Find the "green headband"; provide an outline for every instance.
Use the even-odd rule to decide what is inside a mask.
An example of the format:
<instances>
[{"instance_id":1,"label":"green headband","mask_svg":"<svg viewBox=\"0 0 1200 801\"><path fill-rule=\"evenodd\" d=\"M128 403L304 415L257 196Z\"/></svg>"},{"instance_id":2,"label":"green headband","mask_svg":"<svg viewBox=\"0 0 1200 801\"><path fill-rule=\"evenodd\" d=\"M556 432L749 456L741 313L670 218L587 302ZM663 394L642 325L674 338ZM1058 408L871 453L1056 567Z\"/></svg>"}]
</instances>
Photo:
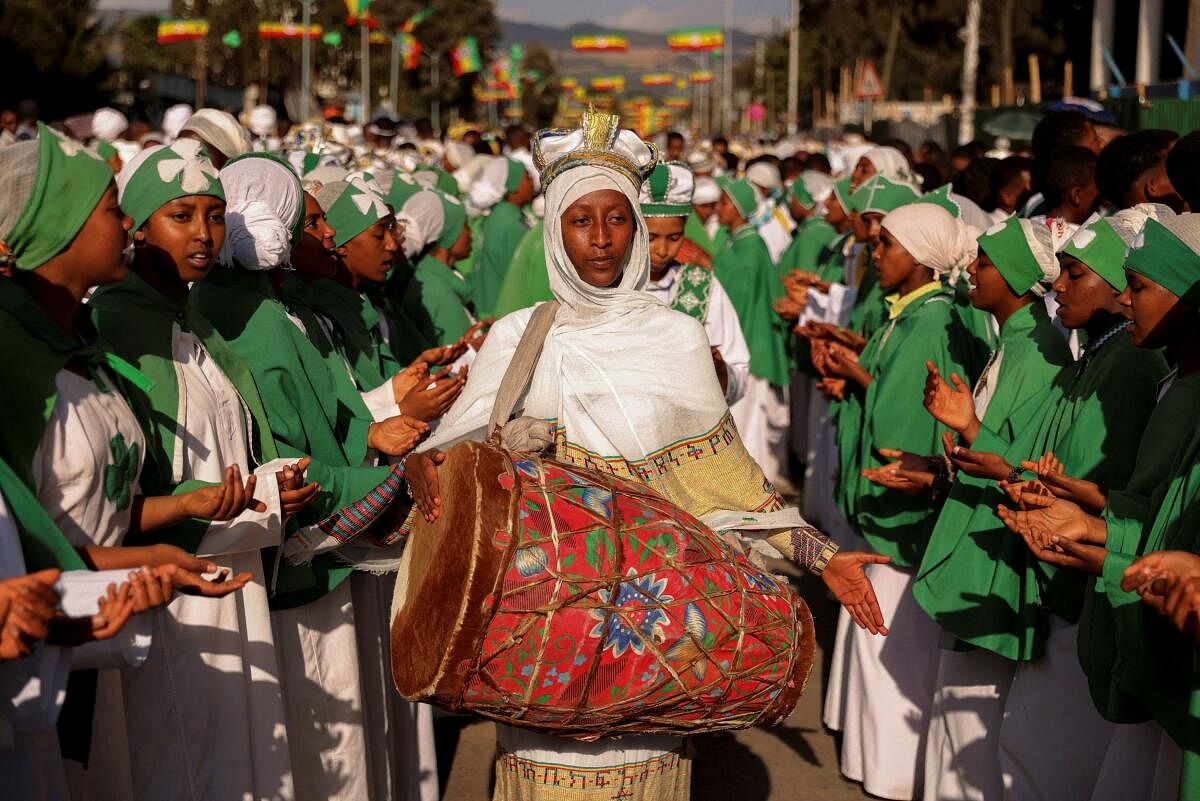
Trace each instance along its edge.
<instances>
[{"instance_id":1,"label":"green headband","mask_svg":"<svg viewBox=\"0 0 1200 801\"><path fill-rule=\"evenodd\" d=\"M1079 229L1061 250L1062 254L1074 257L1100 276L1118 292L1125 291L1127 284L1124 268L1127 246L1106 219L1097 217Z\"/></svg>"},{"instance_id":2,"label":"green headband","mask_svg":"<svg viewBox=\"0 0 1200 801\"><path fill-rule=\"evenodd\" d=\"M322 188L318 198L325 209L326 219L335 232L334 245L340 247L392 213L382 198L366 185L352 181L329 184Z\"/></svg>"},{"instance_id":3,"label":"green headband","mask_svg":"<svg viewBox=\"0 0 1200 801\"><path fill-rule=\"evenodd\" d=\"M928 203L939 206L949 212L954 218L962 218L962 210L959 204L950 196L951 188L951 184L947 184L932 191L920 196L915 202L922 203Z\"/></svg>"},{"instance_id":4,"label":"green headband","mask_svg":"<svg viewBox=\"0 0 1200 801\"><path fill-rule=\"evenodd\" d=\"M416 167L416 171L430 171L435 173L436 177L435 185L441 191L454 197L458 197L461 192L456 179L444 170L434 165L421 164ZM509 173L509 179L511 181L512 169L510 166Z\"/></svg>"},{"instance_id":5,"label":"green headband","mask_svg":"<svg viewBox=\"0 0 1200 801\"><path fill-rule=\"evenodd\" d=\"M197 140L180 139L170 146L162 146L143 152L149 155L133 159L118 177L121 209L133 219L133 230L138 230L157 210L170 201L187 196L204 195L225 199L217 170L208 159L206 150Z\"/></svg>"},{"instance_id":6,"label":"green headband","mask_svg":"<svg viewBox=\"0 0 1200 801\"><path fill-rule=\"evenodd\" d=\"M1141 233L1126 256L1125 267L1157 283L1192 306L1200 306L1200 255L1160 222L1148 218Z\"/></svg>"},{"instance_id":7,"label":"green headband","mask_svg":"<svg viewBox=\"0 0 1200 801\"><path fill-rule=\"evenodd\" d=\"M836 181L833 188L833 194L836 198L846 214L850 214L853 210L850 204L851 190L850 191L851 176L846 176L840 180Z\"/></svg>"},{"instance_id":8,"label":"green headband","mask_svg":"<svg viewBox=\"0 0 1200 801\"><path fill-rule=\"evenodd\" d=\"M685 217L692 213L691 203L694 191L690 168L680 162L658 162L642 185L640 206L644 217ZM682 175L672 187L671 176L672 166L677 170L686 170L688 174Z\"/></svg>"},{"instance_id":9,"label":"green headband","mask_svg":"<svg viewBox=\"0 0 1200 801\"><path fill-rule=\"evenodd\" d=\"M458 202L451 196L442 193L438 194L444 210L444 221L442 230L436 243L438 247L448 249L453 246L461 234L466 220L466 210L462 203Z\"/></svg>"},{"instance_id":10,"label":"green headband","mask_svg":"<svg viewBox=\"0 0 1200 801\"><path fill-rule=\"evenodd\" d=\"M385 197L385 201L397 214L404 205L405 201L423 189L421 185L407 175L397 170L393 170L392 182Z\"/></svg>"},{"instance_id":11,"label":"green headband","mask_svg":"<svg viewBox=\"0 0 1200 801\"><path fill-rule=\"evenodd\" d=\"M76 141L63 137L42 123L38 124L37 168L31 193L12 229L4 239L19 269L34 270L67 248L82 228L113 181L113 173L108 164L87 151Z\"/></svg>"},{"instance_id":12,"label":"green headband","mask_svg":"<svg viewBox=\"0 0 1200 801\"><path fill-rule=\"evenodd\" d=\"M1010 217L1003 223L994 227L978 237L978 246L990 259L1014 293L1020 296L1031 290L1043 278L1044 274L1028 243L1019 218Z\"/></svg>"},{"instance_id":13,"label":"green headband","mask_svg":"<svg viewBox=\"0 0 1200 801\"><path fill-rule=\"evenodd\" d=\"M886 214L919 198L919 194L911 185L893 181L883 176L874 176L850 195L850 209L859 213L875 213Z\"/></svg>"},{"instance_id":14,"label":"green headband","mask_svg":"<svg viewBox=\"0 0 1200 801\"><path fill-rule=\"evenodd\" d=\"M758 192L746 179L734 179L723 176L716 179L719 186L730 198L738 212L747 220L753 218L758 206Z\"/></svg>"},{"instance_id":15,"label":"green headband","mask_svg":"<svg viewBox=\"0 0 1200 801\"><path fill-rule=\"evenodd\" d=\"M811 209L815 207L816 201L807 188L804 182L803 178L797 178L790 184L789 189L790 196L802 207L806 209Z\"/></svg>"}]
</instances>

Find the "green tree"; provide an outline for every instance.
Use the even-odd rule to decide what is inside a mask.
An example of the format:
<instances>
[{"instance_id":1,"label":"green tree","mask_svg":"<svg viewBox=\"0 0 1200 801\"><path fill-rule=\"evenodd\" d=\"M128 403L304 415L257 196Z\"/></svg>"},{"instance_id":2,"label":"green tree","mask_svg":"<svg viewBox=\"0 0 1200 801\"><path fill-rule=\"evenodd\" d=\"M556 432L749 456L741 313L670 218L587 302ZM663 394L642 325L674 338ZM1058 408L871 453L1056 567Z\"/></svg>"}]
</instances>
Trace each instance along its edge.
<instances>
[{"instance_id":1,"label":"green tree","mask_svg":"<svg viewBox=\"0 0 1200 801\"><path fill-rule=\"evenodd\" d=\"M0 91L0 105L10 106L24 99L37 100L43 118L52 119L95 108L105 101L101 88L109 72L104 55L107 39L94 16L94 3L90 0L3 0L0 4L0 75L5 76Z\"/></svg>"},{"instance_id":2,"label":"green tree","mask_svg":"<svg viewBox=\"0 0 1200 801\"><path fill-rule=\"evenodd\" d=\"M561 93L557 68L550 51L540 43L535 42L524 45L524 58L521 65L522 72L525 76L522 88L522 109L524 122L537 129L551 125L557 112Z\"/></svg>"}]
</instances>

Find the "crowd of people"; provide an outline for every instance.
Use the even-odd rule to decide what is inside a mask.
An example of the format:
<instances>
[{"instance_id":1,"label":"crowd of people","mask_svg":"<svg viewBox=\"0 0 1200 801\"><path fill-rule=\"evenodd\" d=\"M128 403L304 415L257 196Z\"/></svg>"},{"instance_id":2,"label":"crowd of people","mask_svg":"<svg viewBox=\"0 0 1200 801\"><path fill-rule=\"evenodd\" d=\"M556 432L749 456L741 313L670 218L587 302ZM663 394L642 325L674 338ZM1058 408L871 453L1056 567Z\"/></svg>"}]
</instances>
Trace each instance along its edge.
<instances>
[{"instance_id":1,"label":"crowd of people","mask_svg":"<svg viewBox=\"0 0 1200 801\"><path fill-rule=\"evenodd\" d=\"M483 439L500 384L537 307L556 301L555 318L515 419L501 430L504 445L643 480L690 514L736 509L769 550L818 576L842 607L824 702L824 725L841 734L840 771L872 795L892 799L1200 799L1200 539L1200 215L1200 132L1120 131L1073 110L1045 114L1029 143L1001 151L843 137L835 142L688 140L673 130L648 143L609 114L586 113L578 129L480 131L379 118L359 128L336 117L293 126L264 105L242 115L173 105L155 130L111 107L46 125L29 102L0 113L0 366L5 385L0 437L0 794L22 799L437 799L438 770L431 707L401 699L390 679L392 586L416 517L435 520L442 505L438 466L455 442ZM585 743L499 726L495 794L502 801L689 798L687 740L653 733ZM673 450L682 442L709 442L685 462Z\"/></svg>"}]
</instances>

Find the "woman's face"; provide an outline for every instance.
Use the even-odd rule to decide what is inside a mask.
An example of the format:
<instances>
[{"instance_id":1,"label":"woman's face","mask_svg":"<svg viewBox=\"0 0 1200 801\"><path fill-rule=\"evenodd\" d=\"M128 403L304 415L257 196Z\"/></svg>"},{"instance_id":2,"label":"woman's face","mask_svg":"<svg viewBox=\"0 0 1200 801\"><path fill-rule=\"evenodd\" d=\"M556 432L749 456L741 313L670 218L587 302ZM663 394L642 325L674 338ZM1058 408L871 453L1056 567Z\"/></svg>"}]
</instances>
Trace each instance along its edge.
<instances>
[{"instance_id":1,"label":"woman's face","mask_svg":"<svg viewBox=\"0 0 1200 801\"><path fill-rule=\"evenodd\" d=\"M864 230L866 240L872 243L876 242L882 229L881 225L884 215L878 212L865 212L858 215Z\"/></svg>"},{"instance_id":2,"label":"woman's face","mask_svg":"<svg viewBox=\"0 0 1200 801\"><path fill-rule=\"evenodd\" d=\"M814 215L815 207L811 209L806 208L795 199L789 195L788 198L788 207L794 220L799 221L805 220Z\"/></svg>"},{"instance_id":3,"label":"woman's face","mask_svg":"<svg viewBox=\"0 0 1200 801\"><path fill-rule=\"evenodd\" d=\"M716 212L719 223L729 228L744 222L745 220L730 197L727 192L722 191L721 195L716 204Z\"/></svg>"},{"instance_id":4,"label":"woman's face","mask_svg":"<svg viewBox=\"0 0 1200 801\"><path fill-rule=\"evenodd\" d=\"M877 173L875 165L866 157L861 157L857 163L852 173L851 180L851 188L856 189L862 185Z\"/></svg>"},{"instance_id":5,"label":"woman's face","mask_svg":"<svg viewBox=\"0 0 1200 801\"><path fill-rule=\"evenodd\" d=\"M868 225L862 214L856 213L850 213L848 217L855 239L862 242L867 242L869 239Z\"/></svg>"},{"instance_id":6,"label":"woman's face","mask_svg":"<svg viewBox=\"0 0 1200 801\"><path fill-rule=\"evenodd\" d=\"M535 196L535 191L533 181L527 169L523 170L521 179L517 188L507 196L507 201L519 207L525 206L532 202Z\"/></svg>"},{"instance_id":7,"label":"woman's face","mask_svg":"<svg viewBox=\"0 0 1200 801\"><path fill-rule=\"evenodd\" d=\"M997 308L1004 299L1012 295L1011 290L1003 276L987 254L980 251L977 259L968 266L967 271L970 278L970 288L969 295L973 306L985 311L991 311Z\"/></svg>"},{"instance_id":8,"label":"woman's face","mask_svg":"<svg viewBox=\"0 0 1200 801\"><path fill-rule=\"evenodd\" d=\"M303 278L310 281L325 278L331 278L336 274L337 264L334 252L334 238L336 231L327 221L324 212L315 198L310 193L304 192L305 212L302 235L292 249L292 265Z\"/></svg>"},{"instance_id":9,"label":"woman's face","mask_svg":"<svg viewBox=\"0 0 1200 801\"><path fill-rule=\"evenodd\" d=\"M375 282L382 282L386 280L388 271L392 268L398 247L397 239L394 235L395 217L389 214L364 230L337 249L348 272L355 278Z\"/></svg>"},{"instance_id":10,"label":"woman's face","mask_svg":"<svg viewBox=\"0 0 1200 801\"><path fill-rule=\"evenodd\" d=\"M661 274L675 259L684 242L685 217L646 217L647 224L652 274Z\"/></svg>"},{"instance_id":11,"label":"woman's face","mask_svg":"<svg viewBox=\"0 0 1200 801\"><path fill-rule=\"evenodd\" d=\"M458 238L449 250L450 257L456 262L466 258L470 255L472 245L471 230L468 224L464 222Z\"/></svg>"},{"instance_id":12,"label":"woman's face","mask_svg":"<svg viewBox=\"0 0 1200 801\"><path fill-rule=\"evenodd\" d=\"M702 223L706 223L711 216L716 212L717 202L712 203L698 204L693 204L693 209Z\"/></svg>"},{"instance_id":13,"label":"woman's face","mask_svg":"<svg viewBox=\"0 0 1200 801\"><path fill-rule=\"evenodd\" d=\"M579 277L588 284L599 287L610 287L618 282L635 232L635 219L628 200L621 192L613 189L602 189L585 195L574 202L561 214L560 221L564 248Z\"/></svg>"},{"instance_id":14,"label":"woman's face","mask_svg":"<svg viewBox=\"0 0 1200 801\"><path fill-rule=\"evenodd\" d=\"M78 276L90 286L109 284L123 280L128 273L124 251L129 239L128 230L133 221L120 209L116 184L111 182L101 199L67 249L51 261L59 261L60 257L75 270L87 272Z\"/></svg>"},{"instance_id":15,"label":"woman's face","mask_svg":"<svg viewBox=\"0 0 1200 801\"><path fill-rule=\"evenodd\" d=\"M192 195L172 200L154 212L134 237L139 258L148 258L153 269L185 283L200 281L208 274L222 248L226 236L225 200L205 195Z\"/></svg>"},{"instance_id":16,"label":"woman's face","mask_svg":"<svg viewBox=\"0 0 1200 801\"><path fill-rule=\"evenodd\" d=\"M846 231L846 224L848 220L845 210L835 194L831 194L827 201L826 208L826 221L832 226L840 232Z\"/></svg>"},{"instance_id":17,"label":"woman's face","mask_svg":"<svg viewBox=\"0 0 1200 801\"><path fill-rule=\"evenodd\" d=\"M888 290L895 289L911 276L912 272L919 267L916 261L890 232L885 228L881 230L878 242L872 255L878 272L880 286Z\"/></svg>"},{"instance_id":18,"label":"woman's face","mask_svg":"<svg viewBox=\"0 0 1200 801\"><path fill-rule=\"evenodd\" d=\"M1061 254L1059 258L1062 271L1052 285L1058 305L1056 313L1065 327L1071 329L1080 329L1086 327L1097 313L1121 314L1123 310L1119 300L1120 294L1098 274L1081 261L1069 255Z\"/></svg>"},{"instance_id":19,"label":"woman's face","mask_svg":"<svg viewBox=\"0 0 1200 801\"><path fill-rule=\"evenodd\" d=\"M1128 287L1120 296L1120 301L1132 323L1128 329L1134 344L1142 348L1158 348L1171 345L1179 339L1179 332L1196 311L1177 296L1156 282L1136 272L1126 270Z\"/></svg>"}]
</instances>

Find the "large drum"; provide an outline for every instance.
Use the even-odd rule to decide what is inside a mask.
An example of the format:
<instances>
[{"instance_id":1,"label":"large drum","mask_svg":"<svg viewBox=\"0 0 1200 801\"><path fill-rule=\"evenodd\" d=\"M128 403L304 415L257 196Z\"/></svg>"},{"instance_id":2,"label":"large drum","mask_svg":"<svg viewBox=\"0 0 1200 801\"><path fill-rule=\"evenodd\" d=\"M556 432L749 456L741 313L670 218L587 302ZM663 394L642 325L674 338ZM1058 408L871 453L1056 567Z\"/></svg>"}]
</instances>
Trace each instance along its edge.
<instances>
[{"instance_id":1,"label":"large drum","mask_svg":"<svg viewBox=\"0 0 1200 801\"><path fill-rule=\"evenodd\" d=\"M402 695L548 733L584 740L625 733L698 733L780 722L791 712L806 683L815 654L811 616L804 602L787 586L763 572L711 530L640 483L474 442L451 448L439 472L444 511L433 525L419 518L409 540L407 579L398 582L391 636L393 677Z\"/></svg>"}]
</instances>

